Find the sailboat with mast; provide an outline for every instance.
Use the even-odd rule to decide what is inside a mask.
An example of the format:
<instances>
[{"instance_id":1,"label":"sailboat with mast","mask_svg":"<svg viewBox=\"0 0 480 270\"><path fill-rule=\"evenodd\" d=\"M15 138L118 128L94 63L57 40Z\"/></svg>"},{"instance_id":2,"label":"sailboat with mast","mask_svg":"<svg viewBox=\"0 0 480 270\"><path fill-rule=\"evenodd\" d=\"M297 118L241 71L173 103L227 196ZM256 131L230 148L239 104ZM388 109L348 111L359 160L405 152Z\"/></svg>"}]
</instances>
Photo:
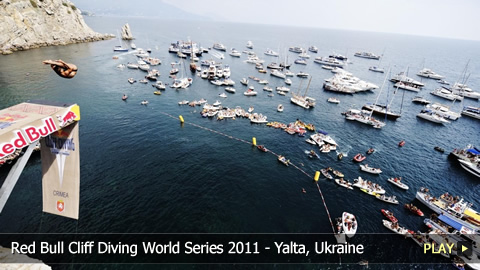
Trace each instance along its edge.
<instances>
[{"instance_id":1,"label":"sailboat with mast","mask_svg":"<svg viewBox=\"0 0 480 270\"><path fill-rule=\"evenodd\" d=\"M392 104L397 92L399 88L397 87L395 88L393 96L388 105L376 104L366 103L368 104L363 105L362 109L370 111L375 114L384 116L389 119L394 120L395 120L400 117L401 117L401 110L400 113L396 113L390 110ZM402 98L402 104L401 109L403 106L403 95Z\"/></svg>"},{"instance_id":2,"label":"sailboat with mast","mask_svg":"<svg viewBox=\"0 0 480 270\"><path fill-rule=\"evenodd\" d=\"M120 44L120 45L115 46L113 50L115 52L128 52L128 48L124 47L123 46L122 42L120 38L119 32L117 30L118 40Z\"/></svg>"},{"instance_id":3,"label":"sailboat with mast","mask_svg":"<svg viewBox=\"0 0 480 270\"><path fill-rule=\"evenodd\" d=\"M311 76L303 96L300 96L299 91L300 93L301 86L301 82L297 93L298 94L292 94L291 101L293 103L296 105L297 105L306 109L309 109L315 106L315 101L313 98L306 96L306 95L308 91L312 78Z\"/></svg>"}]
</instances>

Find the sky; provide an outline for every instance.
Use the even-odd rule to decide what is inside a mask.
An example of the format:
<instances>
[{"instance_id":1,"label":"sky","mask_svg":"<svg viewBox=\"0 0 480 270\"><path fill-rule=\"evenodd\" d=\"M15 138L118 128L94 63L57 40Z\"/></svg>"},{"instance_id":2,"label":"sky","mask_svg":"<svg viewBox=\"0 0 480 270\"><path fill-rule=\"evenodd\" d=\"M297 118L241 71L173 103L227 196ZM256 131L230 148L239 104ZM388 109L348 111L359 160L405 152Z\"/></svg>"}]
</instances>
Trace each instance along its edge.
<instances>
[{"instance_id":1,"label":"sky","mask_svg":"<svg viewBox=\"0 0 480 270\"><path fill-rule=\"evenodd\" d=\"M296 0L159 0L104 0L100 1L84 0L71 0L77 7L101 15L157 17L167 19L175 19L208 20L245 23L283 25L322 28L354 30L406 34L472 40L480 40L480 0Z\"/></svg>"},{"instance_id":2,"label":"sky","mask_svg":"<svg viewBox=\"0 0 480 270\"><path fill-rule=\"evenodd\" d=\"M188 12L208 17L220 21L314 27L394 33L441 37L459 39L480 40L480 1L476 0L301 0L297 1L291 0L244 0L240 1L226 0L162 0L166 3Z\"/></svg>"}]
</instances>

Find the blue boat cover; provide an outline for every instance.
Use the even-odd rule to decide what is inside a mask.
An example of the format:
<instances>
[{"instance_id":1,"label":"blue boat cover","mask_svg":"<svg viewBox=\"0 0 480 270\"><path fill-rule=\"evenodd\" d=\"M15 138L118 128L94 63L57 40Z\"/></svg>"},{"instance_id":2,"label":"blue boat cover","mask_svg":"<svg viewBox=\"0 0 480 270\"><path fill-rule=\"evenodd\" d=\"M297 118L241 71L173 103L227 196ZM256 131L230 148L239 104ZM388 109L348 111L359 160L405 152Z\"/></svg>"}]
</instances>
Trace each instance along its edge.
<instances>
[{"instance_id":1,"label":"blue boat cover","mask_svg":"<svg viewBox=\"0 0 480 270\"><path fill-rule=\"evenodd\" d=\"M452 219L446 216L442 215L441 215L437 218L440 220L454 228L459 231L462 229L463 225Z\"/></svg>"},{"instance_id":2,"label":"blue boat cover","mask_svg":"<svg viewBox=\"0 0 480 270\"><path fill-rule=\"evenodd\" d=\"M480 155L480 152L475 149L468 149L467 152L469 152L475 155Z\"/></svg>"}]
</instances>

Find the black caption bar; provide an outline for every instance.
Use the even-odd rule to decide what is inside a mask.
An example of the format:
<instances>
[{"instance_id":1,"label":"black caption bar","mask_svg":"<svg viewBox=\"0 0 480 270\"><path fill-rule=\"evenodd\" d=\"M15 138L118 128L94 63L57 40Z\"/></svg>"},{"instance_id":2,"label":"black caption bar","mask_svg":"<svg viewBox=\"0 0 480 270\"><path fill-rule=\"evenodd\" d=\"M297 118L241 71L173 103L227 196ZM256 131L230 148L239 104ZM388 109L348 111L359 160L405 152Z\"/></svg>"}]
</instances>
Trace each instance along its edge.
<instances>
[{"instance_id":1,"label":"black caption bar","mask_svg":"<svg viewBox=\"0 0 480 270\"><path fill-rule=\"evenodd\" d=\"M395 263L450 263L451 259L445 259L445 254L435 253L443 250L448 256L455 257L448 245L433 248L421 246L410 238L393 234L358 234L351 238L346 238L348 242L339 244L333 234L0 234L0 245L11 249L12 253L19 254L24 254L32 258L40 259L47 264L92 263L90 264L129 263L195 264L242 263L273 263L277 264L286 263L322 263L335 264L341 262L345 264L355 264L361 261L367 261L372 264Z\"/></svg>"}]
</instances>

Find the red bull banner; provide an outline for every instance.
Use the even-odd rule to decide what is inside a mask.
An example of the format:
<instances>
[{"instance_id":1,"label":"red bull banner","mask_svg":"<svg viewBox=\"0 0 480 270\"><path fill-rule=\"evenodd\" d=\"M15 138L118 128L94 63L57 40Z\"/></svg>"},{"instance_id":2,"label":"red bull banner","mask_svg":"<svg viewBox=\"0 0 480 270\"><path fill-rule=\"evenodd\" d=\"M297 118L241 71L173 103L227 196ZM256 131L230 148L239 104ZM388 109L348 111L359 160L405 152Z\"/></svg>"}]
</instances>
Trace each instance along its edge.
<instances>
[{"instance_id":1,"label":"red bull banner","mask_svg":"<svg viewBox=\"0 0 480 270\"><path fill-rule=\"evenodd\" d=\"M71 218L78 219L79 213L80 179L80 173L79 166L80 162L79 149L79 142L78 121L47 136L41 142L41 151L43 178L42 180L43 200L43 211L46 212Z\"/></svg>"}]
</instances>

